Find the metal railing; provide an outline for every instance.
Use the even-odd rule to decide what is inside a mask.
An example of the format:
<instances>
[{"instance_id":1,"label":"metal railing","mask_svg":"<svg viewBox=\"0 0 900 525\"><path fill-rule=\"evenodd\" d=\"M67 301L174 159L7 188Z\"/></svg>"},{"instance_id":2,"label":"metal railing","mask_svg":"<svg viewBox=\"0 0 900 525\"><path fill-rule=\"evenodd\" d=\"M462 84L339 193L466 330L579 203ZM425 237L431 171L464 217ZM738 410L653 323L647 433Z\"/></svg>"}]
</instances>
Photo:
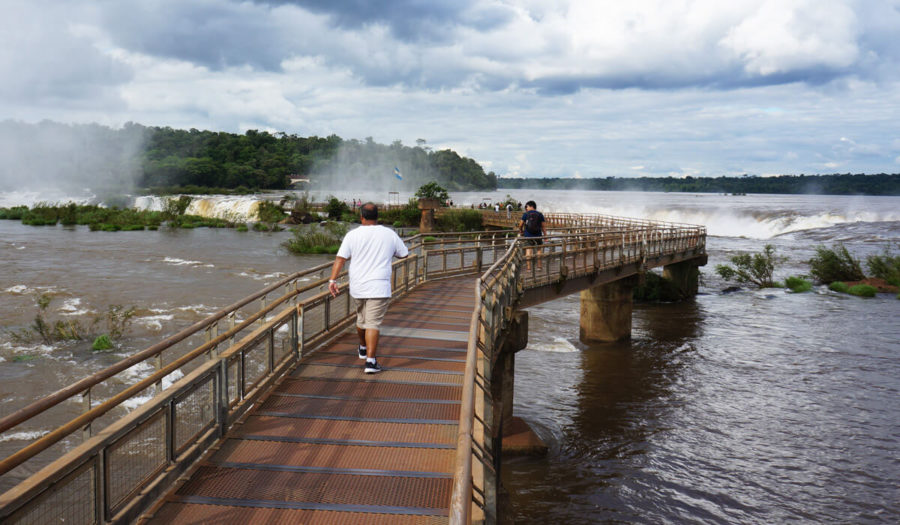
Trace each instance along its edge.
<instances>
[{"instance_id":1,"label":"metal railing","mask_svg":"<svg viewBox=\"0 0 900 525\"><path fill-rule=\"evenodd\" d=\"M61 522L72 523L126 522L135 519L236 422L240 420L269 388L300 361L300 357L336 337L352 324L355 314L345 282L335 298L326 291L330 262L291 275L140 352L1 419L0 433L36 426L52 408L77 403L85 408L80 414L0 462L0 475L29 473L26 479L0 496L0 522L16 524ZM593 219L572 227L559 227L540 248L525 248L511 231L419 235L409 238L410 256L393 264L392 282L395 299L407 294L426 281L463 275L479 275L477 301L470 331L451 518L455 521L494 504L490 482L495 454L490 443L492 412L490 381L494 344L509 320L524 289L648 256L703 247L705 229L622 219L603 228ZM110 391L125 371L150 363L155 371L118 391ZM44 457L50 448L80 436L83 441L53 457ZM108 392L108 398L95 404L93 392ZM140 405L129 413L126 403ZM174 380L165 389L163 379Z\"/></svg>"},{"instance_id":2,"label":"metal railing","mask_svg":"<svg viewBox=\"0 0 900 525\"><path fill-rule=\"evenodd\" d=\"M511 322L519 301L527 289L553 284L571 278L635 263L643 264L648 258L679 254L700 255L705 252L706 231L704 227L634 221L634 228L600 228L591 223L588 230L568 229L560 235L547 236L541 246L530 246L518 242L511 245L505 254L479 277L476 288L475 307L470 326L454 475L454 482L450 506L450 525L485 522L495 522L496 500L496 452L493 448L494 420L491 386L492 368L503 332Z\"/></svg>"},{"instance_id":3,"label":"metal railing","mask_svg":"<svg viewBox=\"0 0 900 525\"><path fill-rule=\"evenodd\" d=\"M40 417L55 407L75 401L84 411L1 461L0 475L29 473L28 478L0 496L0 523L86 523L123 522L138 516L143 508L248 411L263 393L306 353L337 335L352 324L355 314L346 283L341 284L336 298L326 291L331 262L291 275L185 329L159 343L0 419L0 433L40 425ZM410 257L393 262L392 283L395 297L403 296L427 280L477 273L504 253L510 241L506 232L476 232L467 234L434 234L409 237ZM149 362L155 371L98 403L90 401L93 393L121 380L121 374ZM80 433L83 442L53 458L40 454L63 440L75 440ZM183 376L164 389L162 379ZM117 416L108 425L97 424L107 415ZM124 406L129 402L140 405L129 413Z\"/></svg>"}]
</instances>

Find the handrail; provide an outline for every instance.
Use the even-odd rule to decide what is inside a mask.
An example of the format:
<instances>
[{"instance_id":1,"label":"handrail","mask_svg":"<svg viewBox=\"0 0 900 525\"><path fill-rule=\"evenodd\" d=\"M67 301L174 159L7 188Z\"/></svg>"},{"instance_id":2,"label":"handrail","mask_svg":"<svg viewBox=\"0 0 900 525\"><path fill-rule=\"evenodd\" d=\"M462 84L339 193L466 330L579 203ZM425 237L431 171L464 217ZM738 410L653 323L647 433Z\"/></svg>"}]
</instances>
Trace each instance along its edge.
<instances>
[{"instance_id":1,"label":"handrail","mask_svg":"<svg viewBox=\"0 0 900 525\"><path fill-rule=\"evenodd\" d=\"M295 273L249 296L219 310L208 317L195 323L173 335L102 370L42 398L11 414L0 419L0 433L1 433L62 402L69 398L82 392L149 358L153 357L175 344L187 338L242 307L286 284L305 275L331 267L331 262Z\"/></svg>"},{"instance_id":2,"label":"handrail","mask_svg":"<svg viewBox=\"0 0 900 525\"><path fill-rule=\"evenodd\" d=\"M166 376L206 355L210 358L163 391L160 387L150 405L135 411L92 438L87 432L84 444L27 479L22 489L0 494L0 522L13 509L41 506L46 498L37 496L57 493L90 460L93 474L109 484L107 456L128 441L137 429L156 423L147 422L165 412L165 432L190 405L181 402L208 383L214 389L215 421L219 434L197 437L210 426L199 416L194 437L179 434L177 447L169 435L164 441L169 466L157 476L178 476L197 456L182 452L185 440L197 438L196 446L208 446L253 404L255 398L309 350L336 336L353 321L347 283L341 283L337 298L324 291L306 294L324 285L325 275L297 287L298 279L330 268L331 262L292 274L164 340L97 373L56 392L0 420L0 432L17 425L78 394L87 391L125 369L158 355L157 370L97 405L87 404L84 412L0 462L0 476L154 385ZM704 247L705 227L682 227L665 223L624 220L615 225L598 226L601 216L587 216L580 225L553 227L542 248L528 259L546 262L547 272L526 271L523 244L507 230L482 232L418 234L409 238L410 257L392 264L392 281L395 297L404 295L426 281L460 275L479 274L467 348L451 505L451 524L469 523L474 503L485 509L494 504L486 476L495 455L488 440L491 431L491 409L486 397L490 394L490 366L497 338L525 290L625 263L643 262L645 257L694 250L692 256ZM162 366L161 352L207 328L207 340ZM217 322L262 297L262 306L220 335ZM102 491L91 495L100 511L109 515L127 512L120 501L108 502ZM129 490L145 488L157 474L139 476ZM272 299L266 296L284 286L284 294ZM217 353L216 348L230 339L235 342ZM559 273L550 273L550 263L559 266ZM139 501L152 497L141 492ZM473 498L476 489L482 501Z\"/></svg>"},{"instance_id":3,"label":"handrail","mask_svg":"<svg viewBox=\"0 0 900 525\"><path fill-rule=\"evenodd\" d=\"M549 275L549 259L559 257L561 271L568 268L566 257L582 257L582 272L594 272L628 262L643 262L645 257L703 249L706 232L705 227L693 225L683 227L672 224L649 223L638 227L609 230L598 229L587 232L557 232L546 236L542 249L550 248L550 252L531 256L533 260L547 259L544 266L548 271L537 280L532 272L532 281L525 283L526 273L520 265L510 266L523 249L523 244L517 241L511 244L506 253L478 278L476 285L476 302L470 325L458 432L453 485L450 502L449 521L451 525L464 525L472 522L472 511L476 505L489 512L487 491L480 491L481 502L475 499L473 462L475 458L482 462L493 459L487 445L488 435L483 435L484 443L476 444L474 435L475 423L476 388L489 389L490 375L485 369L480 377L482 384L476 382L477 361L482 358L489 362L493 357L497 325L507 323L513 309L507 307L516 302L523 292L525 286L540 286L553 282L561 276ZM604 254L608 249L616 253L615 259L598 261L595 254L592 265L588 266L587 253ZM489 300L491 304L489 313L485 316ZM487 418L480 424L491 425ZM492 431L485 427L483 434Z\"/></svg>"},{"instance_id":4,"label":"handrail","mask_svg":"<svg viewBox=\"0 0 900 525\"><path fill-rule=\"evenodd\" d=\"M108 367L41 398L12 413L0 418L0 434L61 403L95 386L129 368L159 354L169 348L206 328L241 308L291 282L311 274L330 268L333 264L329 262L317 266L296 272L230 305L223 307L204 319L185 328L162 341L117 362ZM404 240L414 245L424 235L418 234ZM318 282L303 288L306 290L314 288L320 284ZM437 234L443 236L453 234ZM341 275L346 275L346 269Z\"/></svg>"},{"instance_id":5,"label":"handrail","mask_svg":"<svg viewBox=\"0 0 900 525\"><path fill-rule=\"evenodd\" d=\"M482 305L481 279L477 280L475 292L476 298L476 306L471 319L467 347L467 352L461 403L452 493L449 513L451 519L458 523L469 523L471 504L469 500L472 492L472 438L474 415L474 385L476 362L477 331Z\"/></svg>"}]
</instances>

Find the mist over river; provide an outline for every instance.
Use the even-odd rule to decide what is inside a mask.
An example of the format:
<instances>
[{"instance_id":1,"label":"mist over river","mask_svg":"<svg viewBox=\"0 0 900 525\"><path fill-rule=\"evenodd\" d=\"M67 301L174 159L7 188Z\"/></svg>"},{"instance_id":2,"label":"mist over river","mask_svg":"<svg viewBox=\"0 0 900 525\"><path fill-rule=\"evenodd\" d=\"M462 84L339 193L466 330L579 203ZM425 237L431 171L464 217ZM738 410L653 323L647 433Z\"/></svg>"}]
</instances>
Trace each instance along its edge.
<instances>
[{"instance_id":1,"label":"mist over river","mask_svg":"<svg viewBox=\"0 0 900 525\"><path fill-rule=\"evenodd\" d=\"M776 278L804 274L816 246L842 242L861 260L889 245L900 252L900 197L675 194L614 192L502 190L451 195L456 204L468 205L509 195L522 202L534 198L542 211L591 212L707 225L709 265L702 269L700 296L686 304L635 305L631 340L621 344L585 345L578 341L579 297L575 295L531 308L529 346L516 355L515 414L530 422L551 447L545 458L506 458L501 471L509 495L508 522L572 524L606 522L665 523L897 523L900 519L900 301L891 293L864 300L817 287L810 293L794 294L778 289L722 292L727 286L712 269L740 251L759 251L766 242L790 259L776 270ZM0 221L0 415L5 415L46 394L153 343L296 270L329 261L332 256L295 256L279 246L291 233L239 232L229 229L90 232L86 226L29 227L17 221ZM47 317L88 321L113 303L137 309L129 336L111 353L92 353L87 342L47 345L15 342L6 331L27 328L36 312L35 294L53 294ZM248 215L258 197L211 197L191 205L205 214ZM0 434L0 455L7 456L52 427L46 426ZM343 192L337 198L385 201L388 195ZM31 204L24 195L1 194L0 205ZM150 372L149 368L133 371L134 380ZM148 197L139 206L158 205Z\"/></svg>"}]
</instances>

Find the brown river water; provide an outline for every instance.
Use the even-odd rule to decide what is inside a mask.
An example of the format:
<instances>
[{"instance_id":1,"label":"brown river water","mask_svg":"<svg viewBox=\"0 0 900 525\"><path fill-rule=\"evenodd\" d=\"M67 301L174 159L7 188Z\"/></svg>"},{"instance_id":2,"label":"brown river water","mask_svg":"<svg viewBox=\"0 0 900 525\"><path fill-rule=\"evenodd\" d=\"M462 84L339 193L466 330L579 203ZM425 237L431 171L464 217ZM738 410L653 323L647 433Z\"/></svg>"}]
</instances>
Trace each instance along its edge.
<instances>
[{"instance_id":1,"label":"brown river water","mask_svg":"<svg viewBox=\"0 0 900 525\"><path fill-rule=\"evenodd\" d=\"M728 286L712 270L739 251L758 251L768 242L790 259L779 268L775 277L803 274L816 245L842 242L858 257L879 252L887 245L900 252L900 197L742 196L516 190L451 195L461 205L512 196L523 201L534 198L542 210L604 213L708 225L709 265L702 269L701 292L692 303L635 305L632 340L620 344L584 345L578 341L579 298L571 296L531 308L529 346L517 355L515 413L529 422L551 447L546 458L505 458L501 474L509 495L505 516L507 523L897 523L900 517L900 300L888 293L864 300L819 288L796 295L779 289L723 292ZM132 232L91 232L85 227L28 227L16 221L0 221L0 416L157 341L295 270L329 261L329 256L295 256L279 246L290 234L205 229ZM52 294L48 318L87 321L113 304L137 308L133 325L120 347L109 353L92 353L88 343L16 343L7 332L27 327L37 311L34 298L39 292ZM0 455L6 456L48 430L51 420L0 435ZM202 207L238 215L250 207L247 199L208 198ZM339 198L385 199L381 195L339 194ZM63 407L57 423L80 406ZM133 371L134 380L149 372L149 367ZM13 481L0 478L0 491Z\"/></svg>"}]
</instances>

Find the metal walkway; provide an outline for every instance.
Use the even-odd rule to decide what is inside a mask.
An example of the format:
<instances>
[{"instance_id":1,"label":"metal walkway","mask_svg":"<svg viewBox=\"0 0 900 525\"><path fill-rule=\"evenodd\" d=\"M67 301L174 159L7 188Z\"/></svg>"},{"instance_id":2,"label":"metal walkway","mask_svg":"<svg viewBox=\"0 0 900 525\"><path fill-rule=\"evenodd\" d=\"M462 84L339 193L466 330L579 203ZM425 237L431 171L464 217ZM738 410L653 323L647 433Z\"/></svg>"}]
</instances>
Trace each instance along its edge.
<instances>
[{"instance_id":1,"label":"metal walkway","mask_svg":"<svg viewBox=\"0 0 900 525\"><path fill-rule=\"evenodd\" d=\"M349 333L304 359L268 396L235 425L219 448L208 454L165 499L162 505L144 515L144 523L307 523L434 524L447 522L454 464L467 339L474 305L475 279L468 277L427 283L391 305L383 326L378 358L385 370L378 374L364 374L362 362L356 355L357 334Z\"/></svg>"},{"instance_id":2,"label":"metal walkway","mask_svg":"<svg viewBox=\"0 0 900 525\"><path fill-rule=\"evenodd\" d=\"M544 214L552 231L538 250L523 245L510 230L419 234L406 239L411 255L392 264L393 300L382 334L379 359L387 371L367 376L355 352L354 312L343 273L336 297L326 291L331 262L298 271L126 358L0 418L0 434L39 430L46 432L0 461L0 522L9 525L167 523L496 523L499 453L494 447L501 425L503 367L495 367L520 309L664 266L694 267L706 263L704 227L591 214ZM505 228L515 219L492 212L485 214L485 224Z\"/></svg>"}]
</instances>

